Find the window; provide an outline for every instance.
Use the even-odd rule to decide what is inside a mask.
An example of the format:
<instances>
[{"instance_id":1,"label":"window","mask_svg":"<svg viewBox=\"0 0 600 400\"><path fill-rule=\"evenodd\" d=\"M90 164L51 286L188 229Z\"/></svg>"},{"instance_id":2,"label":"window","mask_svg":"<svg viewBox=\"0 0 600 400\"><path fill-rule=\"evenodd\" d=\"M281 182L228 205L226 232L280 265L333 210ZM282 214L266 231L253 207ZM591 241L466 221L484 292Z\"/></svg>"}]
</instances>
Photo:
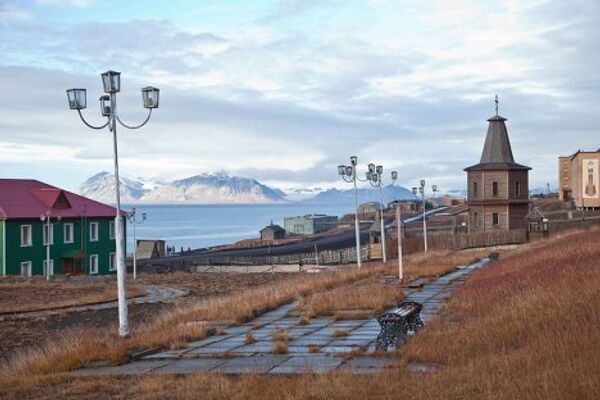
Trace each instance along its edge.
<instances>
[{"instance_id":1,"label":"window","mask_svg":"<svg viewBox=\"0 0 600 400\"><path fill-rule=\"evenodd\" d=\"M90 260L90 274L97 274L98 272L98 255L96 254L91 254L90 257L89 262Z\"/></svg>"},{"instance_id":2,"label":"window","mask_svg":"<svg viewBox=\"0 0 600 400\"><path fill-rule=\"evenodd\" d=\"M43 245L52 245L53 243L53 233L54 229L53 228L53 224L43 223Z\"/></svg>"},{"instance_id":3,"label":"window","mask_svg":"<svg viewBox=\"0 0 600 400\"><path fill-rule=\"evenodd\" d=\"M114 240L115 238L115 223L114 221L110 221L109 224L109 236L110 240Z\"/></svg>"},{"instance_id":4,"label":"window","mask_svg":"<svg viewBox=\"0 0 600 400\"><path fill-rule=\"evenodd\" d=\"M109 270L111 271L115 271L116 269L116 258L115 253L110 253L109 256Z\"/></svg>"},{"instance_id":5,"label":"window","mask_svg":"<svg viewBox=\"0 0 600 400\"><path fill-rule=\"evenodd\" d=\"M498 226L499 224L499 214L497 213L493 213L492 216L492 225L494 226Z\"/></svg>"},{"instance_id":6,"label":"window","mask_svg":"<svg viewBox=\"0 0 600 400\"><path fill-rule=\"evenodd\" d=\"M49 259L51 260L44 260L43 263L43 270L45 275L47 275L49 271L49 275L54 275L54 266L53 259Z\"/></svg>"},{"instance_id":7,"label":"window","mask_svg":"<svg viewBox=\"0 0 600 400\"><path fill-rule=\"evenodd\" d=\"M32 263L31 261L27 261L25 262L21 262L20 266L21 268L21 275L24 276L31 276L32 274Z\"/></svg>"},{"instance_id":8,"label":"window","mask_svg":"<svg viewBox=\"0 0 600 400\"><path fill-rule=\"evenodd\" d=\"M498 182L493 182L492 185L492 195L494 196L498 196Z\"/></svg>"},{"instance_id":9,"label":"window","mask_svg":"<svg viewBox=\"0 0 600 400\"><path fill-rule=\"evenodd\" d=\"M90 225L90 235L89 233L90 239L88 240L93 241L98 241L98 222L91 222Z\"/></svg>"},{"instance_id":10,"label":"window","mask_svg":"<svg viewBox=\"0 0 600 400\"><path fill-rule=\"evenodd\" d=\"M473 185L473 197L477 197L477 182L474 182Z\"/></svg>"},{"instance_id":11,"label":"window","mask_svg":"<svg viewBox=\"0 0 600 400\"><path fill-rule=\"evenodd\" d=\"M32 226L30 225L21 225L21 247L31 246L32 244Z\"/></svg>"},{"instance_id":12,"label":"window","mask_svg":"<svg viewBox=\"0 0 600 400\"><path fill-rule=\"evenodd\" d=\"M478 213L476 212L474 212L473 217L473 225L478 225Z\"/></svg>"},{"instance_id":13,"label":"window","mask_svg":"<svg viewBox=\"0 0 600 400\"><path fill-rule=\"evenodd\" d=\"M521 194L521 189L520 184L521 183L517 182L515 184L515 193L518 198Z\"/></svg>"},{"instance_id":14,"label":"window","mask_svg":"<svg viewBox=\"0 0 600 400\"><path fill-rule=\"evenodd\" d=\"M74 241L74 224L72 223L65 223L63 227L64 244L65 243L73 243Z\"/></svg>"}]
</instances>

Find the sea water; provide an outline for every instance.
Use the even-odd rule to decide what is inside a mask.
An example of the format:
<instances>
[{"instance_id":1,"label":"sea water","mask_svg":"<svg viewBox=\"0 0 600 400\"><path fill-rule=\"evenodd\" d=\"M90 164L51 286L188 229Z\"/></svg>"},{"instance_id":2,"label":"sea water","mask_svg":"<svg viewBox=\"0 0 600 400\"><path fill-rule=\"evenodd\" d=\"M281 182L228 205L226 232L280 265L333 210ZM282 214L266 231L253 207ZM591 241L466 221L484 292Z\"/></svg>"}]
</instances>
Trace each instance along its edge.
<instances>
[{"instance_id":1,"label":"sea water","mask_svg":"<svg viewBox=\"0 0 600 400\"><path fill-rule=\"evenodd\" d=\"M127 205L122 208L128 211L135 206L138 221L142 219L142 214L146 212L146 219L143 223L136 225L136 239L161 239L166 241L166 245L174 246L179 251L182 247L187 250L231 243L243 239L260 237L259 230L272 222L284 227L284 217L290 217L315 213L339 216L353 212L352 207L347 205L313 205L301 204L234 205ZM132 223L127 223L127 245L128 253L133 247L133 228Z\"/></svg>"}]
</instances>

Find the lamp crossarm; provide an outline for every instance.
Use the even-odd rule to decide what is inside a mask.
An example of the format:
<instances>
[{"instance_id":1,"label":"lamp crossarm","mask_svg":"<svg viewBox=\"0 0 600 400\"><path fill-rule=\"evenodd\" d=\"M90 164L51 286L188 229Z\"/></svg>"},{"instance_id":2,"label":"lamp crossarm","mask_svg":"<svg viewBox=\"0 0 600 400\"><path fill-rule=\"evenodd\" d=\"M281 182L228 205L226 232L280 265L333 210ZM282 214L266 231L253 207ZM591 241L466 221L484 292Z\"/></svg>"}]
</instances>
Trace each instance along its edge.
<instances>
[{"instance_id":1,"label":"lamp crossarm","mask_svg":"<svg viewBox=\"0 0 600 400\"><path fill-rule=\"evenodd\" d=\"M110 121L110 118L104 125L100 126L96 126L92 125L85 120L82 113L81 114L81 110L77 109L80 118L85 125L92 129L99 130L103 129L109 125Z\"/></svg>"},{"instance_id":2,"label":"lamp crossarm","mask_svg":"<svg viewBox=\"0 0 600 400\"><path fill-rule=\"evenodd\" d=\"M131 126L123 122L120 118L118 114L115 114L116 120L124 127L128 129L132 129L133 130L138 129L144 126L149 120L152 114L152 108L149 108L149 111L147 116L145 120L140 124L136 126Z\"/></svg>"},{"instance_id":3,"label":"lamp crossarm","mask_svg":"<svg viewBox=\"0 0 600 400\"><path fill-rule=\"evenodd\" d=\"M353 181L352 179L348 179L344 176L342 176L342 178L345 182L350 183L354 182Z\"/></svg>"}]
</instances>

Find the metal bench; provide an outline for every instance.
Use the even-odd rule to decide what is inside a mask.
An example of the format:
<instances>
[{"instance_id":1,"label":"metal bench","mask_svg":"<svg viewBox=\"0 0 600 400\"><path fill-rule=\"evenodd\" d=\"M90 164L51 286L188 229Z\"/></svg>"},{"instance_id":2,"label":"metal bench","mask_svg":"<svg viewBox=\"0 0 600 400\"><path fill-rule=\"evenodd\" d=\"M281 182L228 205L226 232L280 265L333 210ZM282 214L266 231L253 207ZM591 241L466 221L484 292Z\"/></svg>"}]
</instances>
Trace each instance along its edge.
<instances>
[{"instance_id":1,"label":"metal bench","mask_svg":"<svg viewBox=\"0 0 600 400\"><path fill-rule=\"evenodd\" d=\"M382 314L376 318L382 328L376 340L376 350L388 350L390 347L395 348L406 339L407 335L414 334L420 327L424 325L420 317L420 313L422 308L422 304L415 302L407 301L399 304L395 310Z\"/></svg>"}]
</instances>

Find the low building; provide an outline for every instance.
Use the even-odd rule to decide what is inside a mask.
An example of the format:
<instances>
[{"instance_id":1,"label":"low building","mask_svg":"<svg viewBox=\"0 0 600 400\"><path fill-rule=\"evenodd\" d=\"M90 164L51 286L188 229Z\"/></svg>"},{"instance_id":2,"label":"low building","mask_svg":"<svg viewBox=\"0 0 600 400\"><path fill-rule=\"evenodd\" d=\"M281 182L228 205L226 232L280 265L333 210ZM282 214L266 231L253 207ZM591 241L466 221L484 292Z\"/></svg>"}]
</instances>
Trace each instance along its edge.
<instances>
[{"instance_id":1,"label":"low building","mask_svg":"<svg viewBox=\"0 0 600 400\"><path fill-rule=\"evenodd\" d=\"M285 218L284 223L285 232L290 235L307 234L313 234L330 230L336 228L338 224L338 216L329 216L322 214L311 214L307 215Z\"/></svg>"},{"instance_id":2,"label":"low building","mask_svg":"<svg viewBox=\"0 0 600 400\"><path fill-rule=\"evenodd\" d=\"M43 275L46 270L51 274L110 274L116 272L117 267L115 253L116 246L114 225L116 209L87 198L35 180L15 179L0 179L0 275ZM126 213L121 212L124 228ZM49 262L46 261L48 246L50 251ZM50 223L48 228L48 215Z\"/></svg>"},{"instance_id":3,"label":"low building","mask_svg":"<svg viewBox=\"0 0 600 400\"><path fill-rule=\"evenodd\" d=\"M267 226L260 230L261 240L273 240L284 239L286 235L286 230L280 226L275 224L274 225L272 221L271 224Z\"/></svg>"},{"instance_id":4,"label":"low building","mask_svg":"<svg viewBox=\"0 0 600 400\"><path fill-rule=\"evenodd\" d=\"M573 201L575 205L578 209L595 209L600 208L600 149L596 151L579 151L569 156L563 156L559 157L559 198L564 201Z\"/></svg>"},{"instance_id":5,"label":"low building","mask_svg":"<svg viewBox=\"0 0 600 400\"><path fill-rule=\"evenodd\" d=\"M402 213L411 214L421 212L422 205L422 201L418 200L395 200L387 204L389 209L394 209L400 205Z\"/></svg>"},{"instance_id":6,"label":"low building","mask_svg":"<svg viewBox=\"0 0 600 400\"><path fill-rule=\"evenodd\" d=\"M382 204L378 202L368 202L360 205L359 204L358 210L359 218L367 216L373 214L380 211Z\"/></svg>"},{"instance_id":7,"label":"low building","mask_svg":"<svg viewBox=\"0 0 600 400\"><path fill-rule=\"evenodd\" d=\"M165 240L160 240L136 239L136 255L137 259L152 259L159 258L165 256Z\"/></svg>"},{"instance_id":8,"label":"low building","mask_svg":"<svg viewBox=\"0 0 600 400\"><path fill-rule=\"evenodd\" d=\"M484 146L479 163L466 168L468 185L469 224L471 231L526 229L528 225L525 217L529 211L528 173L531 168L515 162L504 118L497 114L488 119L489 124Z\"/></svg>"}]
</instances>

